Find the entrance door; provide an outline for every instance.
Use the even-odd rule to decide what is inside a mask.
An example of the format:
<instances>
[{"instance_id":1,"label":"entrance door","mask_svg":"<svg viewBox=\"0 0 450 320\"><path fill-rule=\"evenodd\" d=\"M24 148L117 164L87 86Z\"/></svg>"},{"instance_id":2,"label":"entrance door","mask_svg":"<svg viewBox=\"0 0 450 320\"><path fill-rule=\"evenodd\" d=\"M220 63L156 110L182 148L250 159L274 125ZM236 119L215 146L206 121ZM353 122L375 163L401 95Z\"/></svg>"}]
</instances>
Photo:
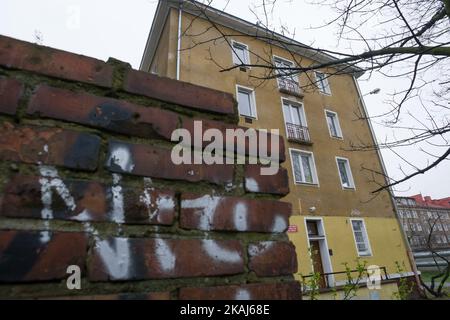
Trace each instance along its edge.
<instances>
[{"instance_id":1,"label":"entrance door","mask_svg":"<svg viewBox=\"0 0 450 320\"><path fill-rule=\"evenodd\" d=\"M310 243L311 256L313 267L314 272L319 274L320 272L321 276L319 280L319 288L327 288L326 283L325 276L323 276L324 271L323 266L321 255L320 245L319 240L311 240Z\"/></svg>"}]
</instances>

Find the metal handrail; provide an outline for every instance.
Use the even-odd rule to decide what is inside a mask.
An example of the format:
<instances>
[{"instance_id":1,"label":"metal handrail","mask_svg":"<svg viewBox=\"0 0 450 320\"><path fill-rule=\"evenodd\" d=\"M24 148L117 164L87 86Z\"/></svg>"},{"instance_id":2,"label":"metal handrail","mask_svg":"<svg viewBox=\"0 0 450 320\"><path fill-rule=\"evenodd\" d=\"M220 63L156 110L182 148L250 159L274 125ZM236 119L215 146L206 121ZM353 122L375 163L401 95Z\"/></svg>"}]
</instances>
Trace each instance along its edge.
<instances>
[{"instance_id":1,"label":"metal handrail","mask_svg":"<svg viewBox=\"0 0 450 320\"><path fill-rule=\"evenodd\" d=\"M343 274L347 274L347 271L339 271L335 272L332 272L319 274L322 278L323 276L326 282L326 287L329 288L330 288L330 286L328 282L328 276L332 275ZM387 272L386 267L382 266L384 267L379 267L379 269L383 270L384 275L384 279L382 278L381 280L389 280L389 277ZM307 278L315 276L313 274L309 274L311 275L302 276L303 278ZM350 270L350 273L357 272L359 272L360 271L356 269L354 270ZM368 275L367 268L362 270L365 271L368 277L370 276Z\"/></svg>"},{"instance_id":2,"label":"metal handrail","mask_svg":"<svg viewBox=\"0 0 450 320\"><path fill-rule=\"evenodd\" d=\"M286 122L286 127L287 131L288 139L296 141L305 142L311 142L309 131L308 127Z\"/></svg>"},{"instance_id":3,"label":"metal handrail","mask_svg":"<svg viewBox=\"0 0 450 320\"><path fill-rule=\"evenodd\" d=\"M287 91L290 92L294 93L298 95L302 95L303 93L299 85L299 83L289 78L283 77L279 77L278 80L278 84L279 88Z\"/></svg>"}]
</instances>

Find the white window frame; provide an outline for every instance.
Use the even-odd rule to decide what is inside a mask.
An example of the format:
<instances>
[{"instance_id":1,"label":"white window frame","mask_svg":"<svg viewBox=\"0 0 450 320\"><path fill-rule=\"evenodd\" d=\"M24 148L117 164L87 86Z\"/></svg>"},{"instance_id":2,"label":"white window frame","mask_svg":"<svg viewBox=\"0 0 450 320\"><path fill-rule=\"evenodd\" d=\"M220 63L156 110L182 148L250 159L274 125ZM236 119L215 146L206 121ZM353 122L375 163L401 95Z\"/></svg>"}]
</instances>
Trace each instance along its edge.
<instances>
[{"instance_id":1,"label":"white window frame","mask_svg":"<svg viewBox=\"0 0 450 320\"><path fill-rule=\"evenodd\" d=\"M276 68L276 60L280 60L285 62L289 64L294 68L296 64L295 63L294 61L288 59L275 55L272 57L274 65ZM288 76L284 76L290 78L300 86L299 76L298 73L294 73L294 74ZM279 77L277 77L277 83L278 85L278 81ZM275 72L278 72L277 68L276 70L275 68ZM281 78L283 77L282 75ZM278 86L279 88L279 85Z\"/></svg>"},{"instance_id":2,"label":"white window frame","mask_svg":"<svg viewBox=\"0 0 450 320\"><path fill-rule=\"evenodd\" d=\"M240 116L247 118L251 118L256 120L258 119L257 114L256 98L254 89L240 85L236 85L236 101L239 101L239 90L245 91L248 93L250 93L251 101L251 110L254 115L244 115L240 113L239 106L238 107L238 111Z\"/></svg>"},{"instance_id":3,"label":"white window frame","mask_svg":"<svg viewBox=\"0 0 450 320\"><path fill-rule=\"evenodd\" d=\"M247 44L233 40L231 40L231 47L233 64L235 65L250 64L249 46ZM239 59L239 58L235 52L235 48L234 45L240 46L245 48L244 56L245 56L246 61L241 62ZM248 66L241 66L249 69L251 68Z\"/></svg>"},{"instance_id":4,"label":"white window frame","mask_svg":"<svg viewBox=\"0 0 450 320\"><path fill-rule=\"evenodd\" d=\"M303 102L297 101L295 100L282 97L281 98L281 111L283 115L283 121L284 119L286 137L288 137L288 132L286 124L286 118L284 112L284 104L297 105L299 109L300 107L301 116L302 116L305 123L304 122L304 127L309 128L308 126L305 109L304 104ZM291 117L292 119L292 115L291 113Z\"/></svg>"},{"instance_id":5,"label":"white window frame","mask_svg":"<svg viewBox=\"0 0 450 320\"><path fill-rule=\"evenodd\" d=\"M315 186L319 187L319 181L313 152L308 151L299 149L291 148L289 148L289 151L291 163L292 172L294 183L294 184L298 185ZM313 183L307 182L297 182L295 176L295 172L293 158L293 152L295 153L296 152L305 154L309 154L311 156L312 164L312 173ZM301 162L300 165L302 166ZM303 171L303 166L302 169Z\"/></svg>"},{"instance_id":6,"label":"white window frame","mask_svg":"<svg viewBox=\"0 0 450 320\"><path fill-rule=\"evenodd\" d=\"M324 110L325 118L326 122L329 133L331 138L339 139L343 140L343 136L339 118L337 113L328 109L326 109ZM336 128L338 136L333 136L329 125L328 124L327 117L328 117L327 113L334 114L332 115L336 118L335 119Z\"/></svg>"},{"instance_id":7,"label":"white window frame","mask_svg":"<svg viewBox=\"0 0 450 320\"><path fill-rule=\"evenodd\" d=\"M318 87L320 93L331 96L331 89L330 84L328 80L328 76L326 73L318 71L315 71L316 86ZM324 75L324 79L323 80L325 83L325 87L323 88L322 89L320 85L319 87L319 79L318 74L320 74Z\"/></svg>"},{"instance_id":8,"label":"white window frame","mask_svg":"<svg viewBox=\"0 0 450 320\"><path fill-rule=\"evenodd\" d=\"M305 216L304 220L304 224L308 251L310 250L310 240L318 240L320 247L322 264L323 264L324 273L333 273L333 268L332 266L330 254L328 246L326 232L324 222L322 217ZM318 230L319 236L309 236L307 226L307 220L312 221L316 221ZM328 277L328 283L331 288L335 285L335 279L333 274L329 274ZM313 266L313 262L310 258L311 266L311 272L314 272Z\"/></svg>"},{"instance_id":9,"label":"white window frame","mask_svg":"<svg viewBox=\"0 0 450 320\"><path fill-rule=\"evenodd\" d=\"M352 172L349 159L348 158L340 157L336 156L335 158L338 172L338 175L341 183L341 187L345 190L356 190L356 187L352 173ZM346 161L346 169L348 169L347 175L349 180L350 186L347 187L343 185L343 183L342 178L340 173L338 160L342 160Z\"/></svg>"},{"instance_id":10,"label":"white window frame","mask_svg":"<svg viewBox=\"0 0 450 320\"><path fill-rule=\"evenodd\" d=\"M351 217L350 222L355 245L355 248L359 257L368 257L372 256L372 251L369 237L368 236L368 232L365 223L364 219L360 218L352 218ZM356 242L355 231L353 225L353 221L361 221L362 223L363 230L362 231L366 246L367 246L367 251L362 253L358 250L357 241Z\"/></svg>"}]
</instances>

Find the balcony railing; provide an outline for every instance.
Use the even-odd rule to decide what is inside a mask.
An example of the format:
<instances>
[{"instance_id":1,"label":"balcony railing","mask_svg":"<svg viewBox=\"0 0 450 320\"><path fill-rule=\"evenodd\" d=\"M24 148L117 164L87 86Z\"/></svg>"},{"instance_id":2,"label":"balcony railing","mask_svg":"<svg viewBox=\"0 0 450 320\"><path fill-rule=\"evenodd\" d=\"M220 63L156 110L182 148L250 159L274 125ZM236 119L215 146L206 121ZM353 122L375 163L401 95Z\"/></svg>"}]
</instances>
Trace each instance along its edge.
<instances>
[{"instance_id":1,"label":"balcony railing","mask_svg":"<svg viewBox=\"0 0 450 320\"><path fill-rule=\"evenodd\" d=\"M300 87L298 82L297 82L292 79L284 77L280 77L279 79L278 77L278 84L280 91L290 94L292 94L303 97L303 92Z\"/></svg>"},{"instance_id":2,"label":"balcony railing","mask_svg":"<svg viewBox=\"0 0 450 320\"><path fill-rule=\"evenodd\" d=\"M350 270L334 272L326 273L321 273L320 278L324 280L324 287L318 289L323 289L336 287L336 281L334 278L335 275L343 275L347 280L343 282L348 283L348 276L350 275L352 284L360 284L362 285L366 283L366 279L371 277L366 268L362 270ZM383 281L390 280L390 279L385 266L379 267L380 271L380 280ZM314 274L310 274L308 275L302 276L303 279L303 283L307 282L309 278L314 276ZM303 287L304 291L308 291L309 289L305 284ZM356 272L356 276L354 279L353 277Z\"/></svg>"},{"instance_id":3,"label":"balcony railing","mask_svg":"<svg viewBox=\"0 0 450 320\"><path fill-rule=\"evenodd\" d=\"M308 128L300 125L290 123L286 123L287 133L288 136L288 140L299 142L308 143L310 145L311 141Z\"/></svg>"}]
</instances>

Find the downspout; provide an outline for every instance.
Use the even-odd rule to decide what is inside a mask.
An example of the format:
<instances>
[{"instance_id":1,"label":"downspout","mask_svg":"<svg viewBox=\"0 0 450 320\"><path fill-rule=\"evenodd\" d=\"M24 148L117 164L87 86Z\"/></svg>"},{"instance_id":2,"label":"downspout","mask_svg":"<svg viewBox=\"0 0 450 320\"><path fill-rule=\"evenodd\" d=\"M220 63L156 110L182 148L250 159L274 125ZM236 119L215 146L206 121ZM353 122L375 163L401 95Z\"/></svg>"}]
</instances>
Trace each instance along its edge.
<instances>
[{"instance_id":1,"label":"downspout","mask_svg":"<svg viewBox=\"0 0 450 320\"><path fill-rule=\"evenodd\" d=\"M403 241L405 243L408 259L412 268L417 286L420 292L423 293L423 289L420 281L417 268L412 251L411 247L409 243L405 232L402 226L402 224L398 215L398 208L395 200L393 194L392 188L389 186L388 191L392 204L394 208L395 214L396 219L399 225ZM377 143L375 133L369 117L365 103L363 99L357 79L353 76L353 80L358 93L360 104L362 107L365 116L373 139L376 144L376 152L382 168L385 178L386 183L389 184L387 177L387 172L386 167L379 148Z\"/></svg>"},{"instance_id":2,"label":"downspout","mask_svg":"<svg viewBox=\"0 0 450 320\"><path fill-rule=\"evenodd\" d=\"M176 80L180 80L180 58L181 40L181 36L182 38L181 31L181 24L182 14L183 4L183 0L181 0L179 4L179 8L178 25L178 35L177 44L177 48L176 71Z\"/></svg>"}]
</instances>

